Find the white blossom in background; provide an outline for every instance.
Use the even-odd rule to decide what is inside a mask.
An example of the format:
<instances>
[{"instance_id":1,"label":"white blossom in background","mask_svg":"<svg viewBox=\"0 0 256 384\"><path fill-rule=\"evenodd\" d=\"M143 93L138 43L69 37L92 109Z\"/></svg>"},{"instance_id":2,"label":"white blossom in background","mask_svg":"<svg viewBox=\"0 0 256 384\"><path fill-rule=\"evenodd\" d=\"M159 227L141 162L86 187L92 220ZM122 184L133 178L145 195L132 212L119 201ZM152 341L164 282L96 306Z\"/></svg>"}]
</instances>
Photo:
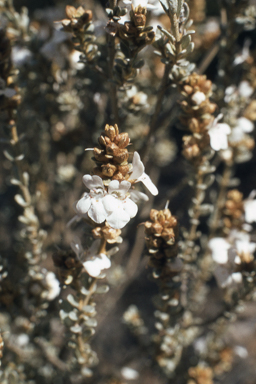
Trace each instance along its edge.
<instances>
[{"instance_id":1,"label":"white blossom in background","mask_svg":"<svg viewBox=\"0 0 256 384\"><path fill-rule=\"evenodd\" d=\"M210 249L212 252L212 257L215 262L219 264L226 264L228 261L228 250L229 250L231 246L229 242L225 239L220 237L217 237L210 240L208 245Z\"/></svg>"},{"instance_id":2,"label":"white blossom in background","mask_svg":"<svg viewBox=\"0 0 256 384\"><path fill-rule=\"evenodd\" d=\"M229 125L225 123L219 123L219 121L224 116L220 113L208 127L208 133L210 137L210 144L213 150L217 151L222 150L224 150L228 148L228 136L231 132L231 129Z\"/></svg>"},{"instance_id":3,"label":"white blossom in background","mask_svg":"<svg viewBox=\"0 0 256 384\"><path fill-rule=\"evenodd\" d=\"M248 198L244 202L245 217L245 221L248 223L256 222L256 199L253 198L256 196L256 190L253 190L250 194Z\"/></svg>"},{"instance_id":4,"label":"white blossom in background","mask_svg":"<svg viewBox=\"0 0 256 384\"><path fill-rule=\"evenodd\" d=\"M254 90L251 86L248 81L245 80L241 82L238 87L238 92L241 97L245 98L245 99L250 97L253 94Z\"/></svg>"},{"instance_id":5,"label":"white blossom in background","mask_svg":"<svg viewBox=\"0 0 256 384\"><path fill-rule=\"evenodd\" d=\"M148 3L148 0L123 0L123 3L126 5L133 5L134 8L138 7L139 5L143 7L146 7L148 9L154 9L155 7L155 5Z\"/></svg>"},{"instance_id":6,"label":"white blossom in background","mask_svg":"<svg viewBox=\"0 0 256 384\"><path fill-rule=\"evenodd\" d=\"M95 277L99 277L102 273L102 271L111 267L111 262L107 255L103 253L98 254L99 244L100 246L100 240L95 240L90 248L87 253L87 259L83 264L83 266L85 270L90 276Z\"/></svg>"},{"instance_id":7,"label":"white blossom in background","mask_svg":"<svg viewBox=\"0 0 256 384\"><path fill-rule=\"evenodd\" d=\"M138 92L138 90L136 86L132 86L131 88L126 91L126 95L127 99L135 105L138 105L146 107L147 105L147 95L143 92Z\"/></svg>"},{"instance_id":8,"label":"white blossom in background","mask_svg":"<svg viewBox=\"0 0 256 384\"><path fill-rule=\"evenodd\" d=\"M192 101L197 105L199 105L206 100L206 95L202 92L198 91L196 92L195 92L191 98Z\"/></svg>"},{"instance_id":9,"label":"white blossom in background","mask_svg":"<svg viewBox=\"0 0 256 384\"><path fill-rule=\"evenodd\" d=\"M140 155L135 151L134 153L132 165L132 173L129 177L130 180L135 180L135 184L136 183L141 181L144 184L151 194L155 196L158 194L158 190L148 175L144 172L145 168L140 158Z\"/></svg>"},{"instance_id":10,"label":"white blossom in background","mask_svg":"<svg viewBox=\"0 0 256 384\"><path fill-rule=\"evenodd\" d=\"M249 137L245 134L252 132L254 129L254 125L251 121L244 117L241 117L237 119L237 124L236 126L232 128L231 133L228 138L228 141L232 144L238 143L241 142L247 138L245 137Z\"/></svg>"},{"instance_id":11,"label":"white blossom in background","mask_svg":"<svg viewBox=\"0 0 256 384\"><path fill-rule=\"evenodd\" d=\"M242 274L239 272L235 272L237 263L236 264L237 259L237 255L235 250L227 240L222 238L212 238L209 243L209 247L212 252L212 257L217 265L214 271L214 275L216 279L218 285L222 288L226 288L238 284L242 282Z\"/></svg>"},{"instance_id":12,"label":"white blossom in background","mask_svg":"<svg viewBox=\"0 0 256 384\"><path fill-rule=\"evenodd\" d=\"M135 380L139 378L139 375L137 371L129 367L123 367L121 370L121 374L124 379L127 380Z\"/></svg>"},{"instance_id":13,"label":"white blossom in background","mask_svg":"<svg viewBox=\"0 0 256 384\"><path fill-rule=\"evenodd\" d=\"M47 272L45 279L48 291L46 298L47 300L51 301L55 299L60 293L61 289L60 288L59 282L56 277L56 275L52 272Z\"/></svg>"},{"instance_id":14,"label":"white blossom in background","mask_svg":"<svg viewBox=\"0 0 256 384\"><path fill-rule=\"evenodd\" d=\"M249 262L253 260L253 254L255 251L256 247L256 243L250 242L250 236L248 233L242 232L237 232L235 238L235 250L236 248L237 258L236 256L235 261L238 265L242 262Z\"/></svg>"},{"instance_id":15,"label":"white blossom in background","mask_svg":"<svg viewBox=\"0 0 256 384\"><path fill-rule=\"evenodd\" d=\"M248 39L246 40L241 52L237 55L236 55L234 60L233 63L234 66L239 65L246 61L250 56L250 52L249 47L251 43L250 39Z\"/></svg>"},{"instance_id":16,"label":"white blossom in background","mask_svg":"<svg viewBox=\"0 0 256 384\"><path fill-rule=\"evenodd\" d=\"M225 93L224 101L227 103L229 103L233 101L236 101L239 97L244 99L248 98L253 94L254 90L250 85L248 81L244 80L239 84L238 88L234 85L232 85L226 88Z\"/></svg>"}]
</instances>

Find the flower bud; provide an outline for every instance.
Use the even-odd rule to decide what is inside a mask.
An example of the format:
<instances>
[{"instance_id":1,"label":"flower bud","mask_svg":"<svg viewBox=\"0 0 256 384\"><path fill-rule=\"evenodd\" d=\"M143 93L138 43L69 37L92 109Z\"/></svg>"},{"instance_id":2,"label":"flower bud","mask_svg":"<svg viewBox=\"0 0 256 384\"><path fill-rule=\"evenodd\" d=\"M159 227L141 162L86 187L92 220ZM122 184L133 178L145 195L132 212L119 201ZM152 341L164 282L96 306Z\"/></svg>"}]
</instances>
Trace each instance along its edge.
<instances>
[{"instance_id":1,"label":"flower bud","mask_svg":"<svg viewBox=\"0 0 256 384\"><path fill-rule=\"evenodd\" d=\"M124 132L125 133L118 134L115 138L114 142L118 145L119 148L123 149L127 147L130 142L130 139L128 133Z\"/></svg>"}]
</instances>

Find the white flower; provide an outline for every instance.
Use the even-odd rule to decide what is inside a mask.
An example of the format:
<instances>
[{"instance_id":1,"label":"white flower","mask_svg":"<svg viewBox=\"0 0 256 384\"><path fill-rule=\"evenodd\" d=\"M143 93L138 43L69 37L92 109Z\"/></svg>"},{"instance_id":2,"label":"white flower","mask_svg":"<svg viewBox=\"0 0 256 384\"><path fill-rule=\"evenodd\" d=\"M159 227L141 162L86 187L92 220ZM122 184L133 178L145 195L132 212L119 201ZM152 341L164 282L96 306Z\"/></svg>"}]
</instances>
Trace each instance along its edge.
<instances>
[{"instance_id":1,"label":"white flower","mask_svg":"<svg viewBox=\"0 0 256 384\"><path fill-rule=\"evenodd\" d=\"M98 254L97 252L98 248L99 250L100 240L95 240L92 245L88 251L88 260L83 263L84 268L89 275L93 277L99 277L104 269L107 269L111 267L111 262L109 258L103 253Z\"/></svg>"},{"instance_id":2,"label":"white flower","mask_svg":"<svg viewBox=\"0 0 256 384\"><path fill-rule=\"evenodd\" d=\"M213 123L208 126L208 133L210 137L210 144L212 148L216 151L218 151L222 149L224 150L228 148L228 136L231 132L231 129L229 125L225 123L218 123L218 121L224 116L221 114L219 114L216 119L214 119Z\"/></svg>"},{"instance_id":3,"label":"white flower","mask_svg":"<svg viewBox=\"0 0 256 384\"><path fill-rule=\"evenodd\" d=\"M208 245L210 249L212 252L212 257L215 262L221 264L226 264L228 261L228 250L229 250L231 246L229 242L223 238L217 237L210 240Z\"/></svg>"},{"instance_id":4,"label":"white flower","mask_svg":"<svg viewBox=\"0 0 256 384\"><path fill-rule=\"evenodd\" d=\"M128 197L128 192L131 186L131 183L127 181L120 182L116 180L114 180L109 183L108 188L108 193L104 200L104 204L109 213L107 219L107 221L112 228L116 229L120 229L124 227L130 220L132 218L137 214L138 208L136 204Z\"/></svg>"},{"instance_id":5,"label":"white flower","mask_svg":"<svg viewBox=\"0 0 256 384\"><path fill-rule=\"evenodd\" d=\"M241 64L247 60L250 56L250 52L249 48L250 44L250 40L246 40L242 50L242 52L237 55L235 55L235 60L234 58L233 65L235 66Z\"/></svg>"},{"instance_id":6,"label":"white flower","mask_svg":"<svg viewBox=\"0 0 256 384\"><path fill-rule=\"evenodd\" d=\"M214 261L218 264L214 271L214 275L217 281L217 284L222 288L230 287L236 283L237 284L242 282L242 274L239 272L235 272L237 257L236 251L231 245L229 241L223 238L212 238L209 243L209 247L212 252L212 257Z\"/></svg>"},{"instance_id":7,"label":"white flower","mask_svg":"<svg viewBox=\"0 0 256 384\"><path fill-rule=\"evenodd\" d=\"M250 194L248 198L244 202L245 217L245 221L248 223L256 222L256 199L253 198L256 196L256 190L253 190Z\"/></svg>"},{"instance_id":8,"label":"white flower","mask_svg":"<svg viewBox=\"0 0 256 384\"><path fill-rule=\"evenodd\" d=\"M55 299L59 294L61 289L60 288L59 282L53 272L47 272L45 279L48 291L46 298L46 299L50 301Z\"/></svg>"},{"instance_id":9,"label":"white flower","mask_svg":"<svg viewBox=\"0 0 256 384\"><path fill-rule=\"evenodd\" d=\"M76 206L76 210L79 215L83 216L87 214L93 221L97 223L101 223L105 221L108 215L107 211L104 204L104 198L106 194L105 188L102 180L99 176L95 175L92 176L88 175L83 175L83 181L85 185L90 191L89 193L84 193L83 197L77 202Z\"/></svg>"},{"instance_id":10,"label":"white flower","mask_svg":"<svg viewBox=\"0 0 256 384\"><path fill-rule=\"evenodd\" d=\"M238 143L242 141L246 138L246 133L252 132L254 128L254 124L251 121L244 117L241 117L237 119L237 124L233 129L232 127L231 133L228 138L230 143L233 144Z\"/></svg>"},{"instance_id":11,"label":"white flower","mask_svg":"<svg viewBox=\"0 0 256 384\"><path fill-rule=\"evenodd\" d=\"M245 80L241 82L238 87L238 91L240 96L246 99L250 97L253 93L254 90L250 85L248 81Z\"/></svg>"},{"instance_id":12,"label":"white flower","mask_svg":"<svg viewBox=\"0 0 256 384\"><path fill-rule=\"evenodd\" d=\"M149 176L144 172L145 167L140 159L138 152L134 152L133 160L132 165L133 169L132 173L129 178L131 180L136 180L135 183L139 182L141 181L151 193L154 196L158 194L158 190L151 180Z\"/></svg>"},{"instance_id":13,"label":"white flower","mask_svg":"<svg viewBox=\"0 0 256 384\"><path fill-rule=\"evenodd\" d=\"M138 90L136 86L132 86L131 88L126 91L126 95L129 101L130 100L133 104L138 105L146 106L147 102L147 95L143 92L138 92Z\"/></svg>"},{"instance_id":14,"label":"white flower","mask_svg":"<svg viewBox=\"0 0 256 384\"><path fill-rule=\"evenodd\" d=\"M124 379L129 380L134 380L138 379L139 375L137 371L129 367L123 367L121 370L121 375L122 375Z\"/></svg>"},{"instance_id":15,"label":"white flower","mask_svg":"<svg viewBox=\"0 0 256 384\"><path fill-rule=\"evenodd\" d=\"M140 5L141 7L145 7L145 8L154 10L156 7L156 5L152 4L148 4L148 0L123 0L123 3L126 5L133 5L134 8L138 7Z\"/></svg>"},{"instance_id":16,"label":"white flower","mask_svg":"<svg viewBox=\"0 0 256 384\"><path fill-rule=\"evenodd\" d=\"M218 265L215 270L214 273L214 275L217 281L217 284L222 288L224 288L232 286L235 284L240 284L242 281L242 274L239 272L233 272L232 274L232 269L228 268L225 266Z\"/></svg>"},{"instance_id":17,"label":"white flower","mask_svg":"<svg viewBox=\"0 0 256 384\"><path fill-rule=\"evenodd\" d=\"M253 131L254 129L254 124L248 119L244 117L240 117L239 119L238 117L237 123L237 127L238 127L244 132L248 133Z\"/></svg>"},{"instance_id":18,"label":"white flower","mask_svg":"<svg viewBox=\"0 0 256 384\"><path fill-rule=\"evenodd\" d=\"M253 258L252 254L253 254L256 248L256 244L250 242L250 238L249 234L242 232L238 232L236 235L235 243L236 249L236 251L238 255L235 259L235 261L238 265L242 262L250 262Z\"/></svg>"},{"instance_id":19,"label":"white flower","mask_svg":"<svg viewBox=\"0 0 256 384\"><path fill-rule=\"evenodd\" d=\"M206 100L206 97L204 93L199 91L198 91L196 92L195 92L191 98L191 99L196 105L200 105L202 102Z\"/></svg>"}]
</instances>

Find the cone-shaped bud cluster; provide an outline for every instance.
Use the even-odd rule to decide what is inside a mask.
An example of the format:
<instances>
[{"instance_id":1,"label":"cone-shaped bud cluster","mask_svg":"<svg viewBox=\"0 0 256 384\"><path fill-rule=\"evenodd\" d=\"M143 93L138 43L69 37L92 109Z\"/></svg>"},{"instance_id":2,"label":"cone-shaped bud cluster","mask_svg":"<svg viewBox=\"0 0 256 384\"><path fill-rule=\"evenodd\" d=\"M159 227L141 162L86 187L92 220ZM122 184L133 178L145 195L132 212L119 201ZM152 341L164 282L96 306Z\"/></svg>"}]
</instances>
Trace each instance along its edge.
<instances>
[{"instance_id":1,"label":"cone-shaped bud cluster","mask_svg":"<svg viewBox=\"0 0 256 384\"><path fill-rule=\"evenodd\" d=\"M145 222L146 243L149 253L151 257L151 265L155 267L165 265L166 259L177 257L177 248L178 226L177 220L171 213L169 209L165 209L160 211L152 209L150 213L150 220Z\"/></svg>"},{"instance_id":2,"label":"cone-shaped bud cluster","mask_svg":"<svg viewBox=\"0 0 256 384\"><path fill-rule=\"evenodd\" d=\"M114 229L107 223L104 224L106 225L95 227L92 231L93 237L96 239L103 239L107 241L107 243L111 244L122 241L121 240L120 236L121 234L121 230L119 229Z\"/></svg>"},{"instance_id":3,"label":"cone-shaped bud cluster","mask_svg":"<svg viewBox=\"0 0 256 384\"><path fill-rule=\"evenodd\" d=\"M132 4L132 9L130 12L130 14L131 20L136 27L144 27L146 23L146 18L147 8L140 5L136 7L135 8Z\"/></svg>"},{"instance_id":4,"label":"cone-shaped bud cluster","mask_svg":"<svg viewBox=\"0 0 256 384\"><path fill-rule=\"evenodd\" d=\"M224 218L223 220L225 227L229 229L234 228L241 229L244 221L243 219L244 213L243 194L237 190L235 188L234 190L230 190L227 195L227 199L224 206L223 211Z\"/></svg>"},{"instance_id":5,"label":"cone-shaped bud cluster","mask_svg":"<svg viewBox=\"0 0 256 384\"><path fill-rule=\"evenodd\" d=\"M81 6L76 9L75 7L67 5L66 8L66 15L67 19L63 19L62 22L63 27L66 32L71 32L83 29L85 25L87 25L92 19L92 13L90 10L86 10Z\"/></svg>"},{"instance_id":6,"label":"cone-shaped bud cluster","mask_svg":"<svg viewBox=\"0 0 256 384\"><path fill-rule=\"evenodd\" d=\"M200 158L203 150L209 146L210 141L207 128L213 120L213 114L217 108L216 104L210 102L209 98L212 92L212 82L206 78L206 76L194 73L185 80L182 89L182 95L186 98L181 103L181 107L183 112L180 118L183 125L191 132L193 136L183 136L184 146L183 153L186 158L190 160L194 160Z\"/></svg>"},{"instance_id":7,"label":"cone-shaped bud cluster","mask_svg":"<svg viewBox=\"0 0 256 384\"><path fill-rule=\"evenodd\" d=\"M97 163L97 167L93 169L94 174L100 176L104 180L108 179L122 181L128 179L130 170L130 168L127 161L129 156L128 150L126 148L130 141L128 133L120 133L117 125L112 126L106 125L104 131L101 135L99 139L100 148L96 147L94 149L94 159Z\"/></svg>"}]
</instances>

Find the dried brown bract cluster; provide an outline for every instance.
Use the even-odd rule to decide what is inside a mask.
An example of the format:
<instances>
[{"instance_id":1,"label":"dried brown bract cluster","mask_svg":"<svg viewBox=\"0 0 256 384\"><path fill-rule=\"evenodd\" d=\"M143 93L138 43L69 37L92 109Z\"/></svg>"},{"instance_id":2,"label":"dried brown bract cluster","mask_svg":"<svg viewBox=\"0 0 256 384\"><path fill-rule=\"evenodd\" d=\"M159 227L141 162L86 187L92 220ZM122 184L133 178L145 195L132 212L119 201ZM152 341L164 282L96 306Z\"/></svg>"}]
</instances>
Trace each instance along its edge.
<instances>
[{"instance_id":1,"label":"dried brown bract cluster","mask_svg":"<svg viewBox=\"0 0 256 384\"><path fill-rule=\"evenodd\" d=\"M213 373L212 368L201 365L199 365L195 367L191 367L188 372L191 379L188 380L188 384L213 384Z\"/></svg>"},{"instance_id":2,"label":"dried brown bract cluster","mask_svg":"<svg viewBox=\"0 0 256 384\"><path fill-rule=\"evenodd\" d=\"M121 241L121 236L120 238L121 232L121 230L119 229L115 229L111 228L109 224L106 222L104 225L98 226L92 230L93 237L96 239L103 238L107 243L112 244L116 243Z\"/></svg>"},{"instance_id":3,"label":"dried brown bract cluster","mask_svg":"<svg viewBox=\"0 0 256 384\"><path fill-rule=\"evenodd\" d=\"M187 127L192 134L191 136L183 136L184 145L183 153L186 158L196 163L201 160L202 151L208 147L210 142L209 136L207 130L208 125L212 122L213 118L212 114L215 112L217 106L209 100L212 92L212 82L207 79L205 75L200 75L193 73L186 79L182 88L182 95L186 98L181 103L183 113L180 119L183 125Z\"/></svg>"},{"instance_id":4,"label":"dried brown bract cluster","mask_svg":"<svg viewBox=\"0 0 256 384\"><path fill-rule=\"evenodd\" d=\"M227 195L227 199L225 203L225 205L223 209L223 221L225 228L225 229L229 230L232 228L241 229L244 222L243 214L244 215L243 195L242 193L235 189L234 190L230 190Z\"/></svg>"},{"instance_id":5,"label":"dried brown bract cluster","mask_svg":"<svg viewBox=\"0 0 256 384\"><path fill-rule=\"evenodd\" d=\"M160 210L152 209L150 213L150 220L145 222L146 243L150 256L150 265L157 269L161 269L161 273L166 274L166 272L172 273L172 270L168 268L167 264L169 259L174 259L177 255L178 223L176 217L172 216L172 215L169 209Z\"/></svg>"},{"instance_id":6,"label":"dried brown bract cluster","mask_svg":"<svg viewBox=\"0 0 256 384\"><path fill-rule=\"evenodd\" d=\"M130 141L128 133L119 133L118 125L110 126L107 124L104 131L99 139L100 148L96 147L94 149L94 158L98 166L93 170L94 174L100 176L104 180L109 179L121 181L127 179L128 179L129 175L130 169L128 162L129 153L126 147L129 145Z\"/></svg>"},{"instance_id":7,"label":"dried brown bract cluster","mask_svg":"<svg viewBox=\"0 0 256 384\"><path fill-rule=\"evenodd\" d=\"M75 7L68 5L66 7L66 13L67 19L63 19L62 22L63 27L66 32L73 32L78 30L82 30L92 19L92 12L89 10L85 10L81 5L80 7L76 9Z\"/></svg>"},{"instance_id":8,"label":"dried brown bract cluster","mask_svg":"<svg viewBox=\"0 0 256 384\"><path fill-rule=\"evenodd\" d=\"M132 7L132 10L130 12L131 21L127 21L123 24L119 23L118 22L115 17L109 21L107 27L107 31L113 36L118 36L122 40L134 45L134 48L136 51L142 49L146 45L153 43L155 36L155 32L153 31L153 27L146 27L146 17L147 9L139 5L138 7Z\"/></svg>"}]
</instances>

